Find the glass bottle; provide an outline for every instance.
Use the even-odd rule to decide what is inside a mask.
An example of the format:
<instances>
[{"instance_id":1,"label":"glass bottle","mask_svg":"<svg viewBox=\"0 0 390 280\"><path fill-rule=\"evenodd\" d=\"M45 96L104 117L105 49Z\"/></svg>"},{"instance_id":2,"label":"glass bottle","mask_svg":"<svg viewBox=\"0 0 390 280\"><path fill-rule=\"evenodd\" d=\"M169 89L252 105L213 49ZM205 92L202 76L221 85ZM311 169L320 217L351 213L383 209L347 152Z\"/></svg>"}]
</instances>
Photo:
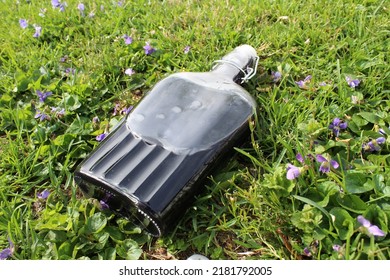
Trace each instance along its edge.
<instances>
[{"instance_id":1,"label":"glass bottle","mask_svg":"<svg viewBox=\"0 0 390 280\"><path fill-rule=\"evenodd\" d=\"M242 45L215 62L210 72L186 72L172 74L156 84L139 103L84 161L80 164L75 172L75 180L85 195L96 198L113 210L133 220L154 236L159 236L177 222L191 204L191 200L202 188L205 178L227 153L248 134L250 121L256 110L256 102L240 84L251 78L255 74L258 59L255 49L248 45Z\"/></svg>"}]
</instances>

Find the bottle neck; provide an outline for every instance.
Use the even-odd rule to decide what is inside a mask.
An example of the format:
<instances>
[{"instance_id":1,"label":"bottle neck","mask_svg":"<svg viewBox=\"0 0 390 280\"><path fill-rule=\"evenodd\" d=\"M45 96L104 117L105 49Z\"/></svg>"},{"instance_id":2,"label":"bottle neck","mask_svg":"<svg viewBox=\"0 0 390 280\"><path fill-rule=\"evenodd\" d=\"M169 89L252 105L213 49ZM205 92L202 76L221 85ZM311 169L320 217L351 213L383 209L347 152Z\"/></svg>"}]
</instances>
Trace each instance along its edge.
<instances>
[{"instance_id":1,"label":"bottle neck","mask_svg":"<svg viewBox=\"0 0 390 280\"><path fill-rule=\"evenodd\" d=\"M215 61L214 67L212 68L211 72L219 74L229 78L235 82L240 84L247 79L251 78L249 71L255 71L257 64L257 55L255 49L248 45L243 45L236 48L231 52L226 55L220 60Z\"/></svg>"}]
</instances>

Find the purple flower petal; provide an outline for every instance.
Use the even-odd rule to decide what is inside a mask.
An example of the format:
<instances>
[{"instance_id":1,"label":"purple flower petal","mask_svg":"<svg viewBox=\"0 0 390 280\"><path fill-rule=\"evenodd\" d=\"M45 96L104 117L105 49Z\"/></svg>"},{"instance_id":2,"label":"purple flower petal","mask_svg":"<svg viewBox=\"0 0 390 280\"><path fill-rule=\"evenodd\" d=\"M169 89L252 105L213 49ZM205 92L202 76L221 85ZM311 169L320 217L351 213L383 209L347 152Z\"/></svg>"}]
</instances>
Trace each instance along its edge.
<instances>
[{"instance_id":1,"label":"purple flower petal","mask_svg":"<svg viewBox=\"0 0 390 280\"><path fill-rule=\"evenodd\" d=\"M50 191L49 190L45 190L41 192L42 193L37 194L37 197L40 199L47 199L50 194Z\"/></svg>"},{"instance_id":2,"label":"purple flower petal","mask_svg":"<svg viewBox=\"0 0 390 280\"><path fill-rule=\"evenodd\" d=\"M302 81L299 81L295 82L298 86L300 88L304 88L305 87L305 83Z\"/></svg>"},{"instance_id":3,"label":"purple flower petal","mask_svg":"<svg viewBox=\"0 0 390 280\"><path fill-rule=\"evenodd\" d=\"M183 51L185 55L186 54L189 53L190 50L190 46L186 46Z\"/></svg>"},{"instance_id":4,"label":"purple flower petal","mask_svg":"<svg viewBox=\"0 0 390 280\"><path fill-rule=\"evenodd\" d=\"M368 229L369 233L373 235L373 236L377 236L381 237L386 235L379 227L375 225L372 225L368 227Z\"/></svg>"},{"instance_id":5,"label":"purple flower petal","mask_svg":"<svg viewBox=\"0 0 390 280\"><path fill-rule=\"evenodd\" d=\"M337 244L336 244L332 246L333 250L337 252L339 252L341 248L341 246Z\"/></svg>"},{"instance_id":6,"label":"purple flower petal","mask_svg":"<svg viewBox=\"0 0 390 280\"><path fill-rule=\"evenodd\" d=\"M340 123L339 127L342 129L346 129L348 127L348 123L347 122L344 122Z\"/></svg>"},{"instance_id":7,"label":"purple flower petal","mask_svg":"<svg viewBox=\"0 0 390 280\"><path fill-rule=\"evenodd\" d=\"M303 254L309 257L313 256L312 255L312 254L308 248L306 246L303 251Z\"/></svg>"},{"instance_id":8,"label":"purple flower petal","mask_svg":"<svg viewBox=\"0 0 390 280\"><path fill-rule=\"evenodd\" d=\"M381 145L382 144L384 144L386 140L384 137L380 137L376 139L376 142Z\"/></svg>"},{"instance_id":9,"label":"purple flower petal","mask_svg":"<svg viewBox=\"0 0 390 280\"><path fill-rule=\"evenodd\" d=\"M103 200L101 200L99 201L100 205L100 209L103 210L108 210L109 209L109 205Z\"/></svg>"},{"instance_id":10,"label":"purple flower petal","mask_svg":"<svg viewBox=\"0 0 390 280\"><path fill-rule=\"evenodd\" d=\"M37 37L41 36L42 27L37 25L34 25L35 31L35 33L33 35L34 38L39 38Z\"/></svg>"},{"instance_id":11,"label":"purple flower petal","mask_svg":"<svg viewBox=\"0 0 390 280\"><path fill-rule=\"evenodd\" d=\"M83 12L85 9L85 5L83 3L79 3L77 7L77 9L81 12Z\"/></svg>"},{"instance_id":12,"label":"purple flower petal","mask_svg":"<svg viewBox=\"0 0 390 280\"><path fill-rule=\"evenodd\" d=\"M319 154L315 156L317 157L316 158L318 162L322 163L323 162L327 162L327 159L321 155Z\"/></svg>"},{"instance_id":13,"label":"purple flower petal","mask_svg":"<svg viewBox=\"0 0 390 280\"><path fill-rule=\"evenodd\" d=\"M366 219L361 215L360 214L357 218L357 221L363 226L367 228L371 226L371 225L370 221Z\"/></svg>"},{"instance_id":14,"label":"purple flower petal","mask_svg":"<svg viewBox=\"0 0 390 280\"><path fill-rule=\"evenodd\" d=\"M7 248L3 250L0 253L0 260L4 260L8 258L12 255L12 252L10 248Z\"/></svg>"},{"instance_id":15,"label":"purple flower petal","mask_svg":"<svg viewBox=\"0 0 390 280\"><path fill-rule=\"evenodd\" d=\"M330 160L330 163L333 168L337 169L339 167L339 163L338 162L334 160Z\"/></svg>"},{"instance_id":16,"label":"purple flower petal","mask_svg":"<svg viewBox=\"0 0 390 280\"><path fill-rule=\"evenodd\" d=\"M292 180L298 177L301 173L299 168L291 164L287 164L287 174L286 176L288 180Z\"/></svg>"},{"instance_id":17,"label":"purple flower petal","mask_svg":"<svg viewBox=\"0 0 390 280\"><path fill-rule=\"evenodd\" d=\"M43 92L39 90L37 90L36 93L38 95L40 102L45 102L45 101L48 97L52 95L52 92L48 91L50 92Z\"/></svg>"},{"instance_id":18,"label":"purple flower petal","mask_svg":"<svg viewBox=\"0 0 390 280\"><path fill-rule=\"evenodd\" d=\"M133 40L132 37L129 36L125 34L124 36L123 34L123 38L124 40L126 45L127 45L131 44Z\"/></svg>"},{"instance_id":19,"label":"purple flower petal","mask_svg":"<svg viewBox=\"0 0 390 280\"><path fill-rule=\"evenodd\" d=\"M49 120L50 120L50 117L42 112L38 110L37 111L37 112L34 117L34 118L38 119L39 117L40 121Z\"/></svg>"},{"instance_id":20,"label":"purple flower petal","mask_svg":"<svg viewBox=\"0 0 390 280\"><path fill-rule=\"evenodd\" d=\"M374 236L378 236L381 237L386 235L378 226L374 225L372 225L370 221L365 218L361 215L360 214L357 218L357 220L361 225L367 229L370 234Z\"/></svg>"},{"instance_id":21,"label":"purple flower petal","mask_svg":"<svg viewBox=\"0 0 390 280\"><path fill-rule=\"evenodd\" d=\"M304 158L299 152L296 156L296 158L300 163L304 163Z\"/></svg>"},{"instance_id":22,"label":"purple flower petal","mask_svg":"<svg viewBox=\"0 0 390 280\"><path fill-rule=\"evenodd\" d=\"M52 3L52 7L55 8L59 7L60 5L60 4L59 0L52 0L51 3Z\"/></svg>"},{"instance_id":23,"label":"purple flower petal","mask_svg":"<svg viewBox=\"0 0 390 280\"><path fill-rule=\"evenodd\" d=\"M338 118L334 118L332 122L332 125L335 126L339 126L339 125L341 122L342 121Z\"/></svg>"},{"instance_id":24,"label":"purple flower petal","mask_svg":"<svg viewBox=\"0 0 390 280\"><path fill-rule=\"evenodd\" d=\"M135 74L135 71L131 68L129 68L125 70L125 74L129 76L133 76L131 75Z\"/></svg>"},{"instance_id":25,"label":"purple flower petal","mask_svg":"<svg viewBox=\"0 0 390 280\"><path fill-rule=\"evenodd\" d=\"M106 133L103 133L101 134L97 136L96 135L96 140L99 141L99 142L104 140L107 135Z\"/></svg>"},{"instance_id":26,"label":"purple flower petal","mask_svg":"<svg viewBox=\"0 0 390 280\"><path fill-rule=\"evenodd\" d=\"M156 51L150 44L148 41L145 46L143 48L145 52L146 55L150 55Z\"/></svg>"},{"instance_id":27,"label":"purple flower petal","mask_svg":"<svg viewBox=\"0 0 390 280\"><path fill-rule=\"evenodd\" d=\"M120 112L121 114L126 115L133 109L133 106L131 106L123 108Z\"/></svg>"},{"instance_id":28,"label":"purple flower petal","mask_svg":"<svg viewBox=\"0 0 390 280\"><path fill-rule=\"evenodd\" d=\"M28 27L28 24L26 20L24 19L20 19L19 22L21 28L24 29Z\"/></svg>"},{"instance_id":29,"label":"purple flower petal","mask_svg":"<svg viewBox=\"0 0 390 280\"><path fill-rule=\"evenodd\" d=\"M319 170L324 173L326 173L330 172L330 166L329 162L325 161L327 162L323 162L320 167Z\"/></svg>"},{"instance_id":30,"label":"purple flower petal","mask_svg":"<svg viewBox=\"0 0 390 280\"><path fill-rule=\"evenodd\" d=\"M347 76L346 79L347 82L350 87L353 88L357 87L360 83L361 82L357 79L352 79L351 77Z\"/></svg>"}]
</instances>

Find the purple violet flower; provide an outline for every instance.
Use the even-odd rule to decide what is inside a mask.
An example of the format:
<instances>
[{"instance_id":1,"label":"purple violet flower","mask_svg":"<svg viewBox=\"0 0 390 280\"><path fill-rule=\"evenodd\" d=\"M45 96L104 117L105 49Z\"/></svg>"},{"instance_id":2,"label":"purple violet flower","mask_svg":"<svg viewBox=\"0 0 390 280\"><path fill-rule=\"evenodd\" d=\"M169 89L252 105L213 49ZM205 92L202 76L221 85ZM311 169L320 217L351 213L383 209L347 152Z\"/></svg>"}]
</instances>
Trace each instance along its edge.
<instances>
[{"instance_id":1,"label":"purple violet flower","mask_svg":"<svg viewBox=\"0 0 390 280\"><path fill-rule=\"evenodd\" d=\"M106 133L102 133L102 134L96 136L96 140L99 142L103 141L106 137L108 135Z\"/></svg>"},{"instance_id":2,"label":"purple violet flower","mask_svg":"<svg viewBox=\"0 0 390 280\"><path fill-rule=\"evenodd\" d=\"M357 79L352 79L351 77L347 76L346 75L346 80L348 84L351 88L356 88L360 83L361 82Z\"/></svg>"},{"instance_id":3,"label":"purple violet flower","mask_svg":"<svg viewBox=\"0 0 390 280\"><path fill-rule=\"evenodd\" d=\"M79 3L77 7L78 10L83 14L84 14L85 6L83 3Z\"/></svg>"},{"instance_id":4,"label":"purple violet flower","mask_svg":"<svg viewBox=\"0 0 390 280\"><path fill-rule=\"evenodd\" d=\"M357 217L357 221L368 231L368 235L370 235L382 237L386 235L378 226L374 225L371 224L369 220L365 219L362 215L360 215Z\"/></svg>"},{"instance_id":5,"label":"purple violet flower","mask_svg":"<svg viewBox=\"0 0 390 280\"><path fill-rule=\"evenodd\" d=\"M119 115L118 114L120 110L120 105L121 107L120 103L116 103L114 107L114 109L113 116Z\"/></svg>"},{"instance_id":6,"label":"purple violet flower","mask_svg":"<svg viewBox=\"0 0 390 280\"><path fill-rule=\"evenodd\" d=\"M39 119L41 120L39 121L50 120L50 117L39 110L37 110L37 112L34 117L34 118Z\"/></svg>"},{"instance_id":7,"label":"purple violet flower","mask_svg":"<svg viewBox=\"0 0 390 280\"><path fill-rule=\"evenodd\" d=\"M51 113L53 113L58 117L60 118L64 116L65 114L65 109L63 108L55 107L51 107L52 111L51 109Z\"/></svg>"},{"instance_id":8,"label":"purple violet flower","mask_svg":"<svg viewBox=\"0 0 390 280\"><path fill-rule=\"evenodd\" d=\"M368 151L373 152L382 150L380 145L384 144L386 141L385 137L380 137L376 139L374 139L365 144L363 144L363 151Z\"/></svg>"},{"instance_id":9,"label":"purple violet flower","mask_svg":"<svg viewBox=\"0 0 390 280\"><path fill-rule=\"evenodd\" d=\"M188 54L190 50L190 46L187 45L183 50L184 54Z\"/></svg>"},{"instance_id":10,"label":"purple violet flower","mask_svg":"<svg viewBox=\"0 0 390 280\"><path fill-rule=\"evenodd\" d=\"M24 29L28 27L28 25L27 20L24 19L20 19L19 22L21 28Z\"/></svg>"},{"instance_id":11,"label":"purple violet flower","mask_svg":"<svg viewBox=\"0 0 390 280\"><path fill-rule=\"evenodd\" d=\"M323 81L324 82L320 82L319 85L319 86L323 87L327 86L327 83Z\"/></svg>"},{"instance_id":12,"label":"purple violet flower","mask_svg":"<svg viewBox=\"0 0 390 280\"><path fill-rule=\"evenodd\" d=\"M105 200L100 200L99 202L100 206L100 210L107 210L109 209L109 205L107 204Z\"/></svg>"},{"instance_id":13,"label":"purple violet flower","mask_svg":"<svg viewBox=\"0 0 390 280\"><path fill-rule=\"evenodd\" d=\"M38 26L39 25L34 25L35 31L35 33L33 35L34 38L37 38L41 36L42 27Z\"/></svg>"},{"instance_id":14,"label":"purple violet flower","mask_svg":"<svg viewBox=\"0 0 390 280\"><path fill-rule=\"evenodd\" d=\"M316 157L317 161L321 163L319 170L320 171L324 173L326 173L330 172L331 167L337 169L339 166L338 162L334 160L330 160L328 161L324 156L320 155L316 155Z\"/></svg>"},{"instance_id":15,"label":"purple violet flower","mask_svg":"<svg viewBox=\"0 0 390 280\"><path fill-rule=\"evenodd\" d=\"M150 55L156 51L150 44L148 41L145 46L143 48L145 52L146 55Z\"/></svg>"},{"instance_id":16,"label":"purple violet flower","mask_svg":"<svg viewBox=\"0 0 390 280\"><path fill-rule=\"evenodd\" d=\"M337 244L336 244L332 246L333 250L337 252L339 252L341 248L341 246Z\"/></svg>"},{"instance_id":17,"label":"purple violet flower","mask_svg":"<svg viewBox=\"0 0 390 280\"><path fill-rule=\"evenodd\" d=\"M298 86L298 87L302 89L306 89L307 88L306 84L310 83L310 82L312 78L312 77L313 76L309 75L303 80L302 80L295 82Z\"/></svg>"},{"instance_id":18,"label":"purple violet flower","mask_svg":"<svg viewBox=\"0 0 390 280\"><path fill-rule=\"evenodd\" d=\"M38 95L40 103L41 102L45 102L46 99L51 95L52 95L52 92L51 91L45 92L39 91L41 90L36 90L36 94Z\"/></svg>"},{"instance_id":19,"label":"purple violet flower","mask_svg":"<svg viewBox=\"0 0 390 280\"><path fill-rule=\"evenodd\" d=\"M15 248L13 242L8 238L9 243L9 247L5 249L3 249L0 253L0 260L5 260L11 256L14 252Z\"/></svg>"},{"instance_id":20,"label":"purple violet flower","mask_svg":"<svg viewBox=\"0 0 390 280\"><path fill-rule=\"evenodd\" d=\"M333 134L337 137L338 137L341 129L346 129L348 125L347 122L343 122L338 118L334 118L331 124L329 125L329 129L331 129L333 130Z\"/></svg>"},{"instance_id":21,"label":"purple violet flower","mask_svg":"<svg viewBox=\"0 0 390 280\"><path fill-rule=\"evenodd\" d=\"M65 69L65 74L69 75L72 74L72 75L76 73L74 72L77 71L73 68L70 67Z\"/></svg>"},{"instance_id":22,"label":"purple violet flower","mask_svg":"<svg viewBox=\"0 0 390 280\"><path fill-rule=\"evenodd\" d=\"M297 167L289 163L287 165L287 173L286 178L289 180L293 180L300 176L301 173L300 168Z\"/></svg>"},{"instance_id":23,"label":"purple violet flower","mask_svg":"<svg viewBox=\"0 0 390 280\"><path fill-rule=\"evenodd\" d=\"M67 4L65 3L61 3L59 7L60 12L64 12L65 10L65 8Z\"/></svg>"},{"instance_id":24,"label":"purple violet flower","mask_svg":"<svg viewBox=\"0 0 390 280\"><path fill-rule=\"evenodd\" d=\"M58 8L59 8L60 11L63 12L65 11L65 7L68 5L66 3L62 3L58 0L53 0L51 1L53 9Z\"/></svg>"},{"instance_id":25,"label":"purple violet flower","mask_svg":"<svg viewBox=\"0 0 390 280\"><path fill-rule=\"evenodd\" d=\"M125 74L129 76L133 76L131 75L135 74L135 71L131 68L129 68L125 70Z\"/></svg>"},{"instance_id":26,"label":"purple violet flower","mask_svg":"<svg viewBox=\"0 0 390 280\"><path fill-rule=\"evenodd\" d=\"M70 56L66 55L62 57L61 56L60 61L61 63L65 63L69 58L69 57Z\"/></svg>"},{"instance_id":27,"label":"purple violet flower","mask_svg":"<svg viewBox=\"0 0 390 280\"><path fill-rule=\"evenodd\" d=\"M296 156L296 158L300 163L304 163L304 156L303 158L302 154L298 153Z\"/></svg>"},{"instance_id":28,"label":"purple violet flower","mask_svg":"<svg viewBox=\"0 0 390 280\"><path fill-rule=\"evenodd\" d=\"M123 38L124 40L126 45L132 44L133 40L131 36L128 36L126 33L124 36L123 34Z\"/></svg>"},{"instance_id":29,"label":"purple violet flower","mask_svg":"<svg viewBox=\"0 0 390 280\"><path fill-rule=\"evenodd\" d=\"M92 122L94 124L96 124L100 122L100 120L98 116L94 116L96 117L93 117Z\"/></svg>"},{"instance_id":30,"label":"purple violet flower","mask_svg":"<svg viewBox=\"0 0 390 280\"><path fill-rule=\"evenodd\" d=\"M303 254L308 257L311 257L312 255L312 254L309 248L305 247L303 251Z\"/></svg>"},{"instance_id":31,"label":"purple violet flower","mask_svg":"<svg viewBox=\"0 0 390 280\"><path fill-rule=\"evenodd\" d=\"M11 256L12 254L11 249L9 248L7 248L3 250L0 253L0 260L5 260Z\"/></svg>"},{"instance_id":32,"label":"purple violet flower","mask_svg":"<svg viewBox=\"0 0 390 280\"><path fill-rule=\"evenodd\" d=\"M40 193L37 194L37 198L39 199L43 199L43 200L47 199L50 194L50 191L46 189Z\"/></svg>"},{"instance_id":33,"label":"purple violet flower","mask_svg":"<svg viewBox=\"0 0 390 280\"><path fill-rule=\"evenodd\" d=\"M58 8L60 5L60 4L59 0L52 0L51 3L52 3L52 7L54 8Z\"/></svg>"},{"instance_id":34,"label":"purple violet flower","mask_svg":"<svg viewBox=\"0 0 390 280\"><path fill-rule=\"evenodd\" d=\"M274 83L275 81L275 83L281 80L282 76L282 75L279 71L273 72L272 70L271 76Z\"/></svg>"},{"instance_id":35,"label":"purple violet flower","mask_svg":"<svg viewBox=\"0 0 390 280\"><path fill-rule=\"evenodd\" d=\"M128 106L130 107L124 107L120 112L121 114L126 115L133 109L133 106Z\"/></svg>"}]
</instances>

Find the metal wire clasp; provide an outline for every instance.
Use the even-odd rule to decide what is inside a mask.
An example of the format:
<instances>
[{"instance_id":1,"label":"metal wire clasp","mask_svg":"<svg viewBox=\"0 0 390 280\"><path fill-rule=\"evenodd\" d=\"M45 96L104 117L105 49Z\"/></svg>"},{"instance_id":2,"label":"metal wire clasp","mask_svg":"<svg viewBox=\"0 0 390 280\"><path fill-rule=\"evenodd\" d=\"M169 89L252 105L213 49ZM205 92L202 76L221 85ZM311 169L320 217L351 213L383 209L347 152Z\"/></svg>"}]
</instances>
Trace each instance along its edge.
<instances>
[{"instance_id":1,"label":"metal wire clasp","mask_svg":"<svg viewBox=\"0 0 390 280\"><path fill-rule=\"evenodd\" d=\"M212 69L214 69L217 65L217 63L225 63L231 65L235 67L241 72L245 75L241 78L241 83L247 82L250 79L256 74L259 58L257 55L254 60L253 65L252 67L248 66L246 68L246 70L245 70L239 66L239 65L234 62L227 60L221 59L223 60L215 60L213 63Z\"/></svg>"}]
</instances>

